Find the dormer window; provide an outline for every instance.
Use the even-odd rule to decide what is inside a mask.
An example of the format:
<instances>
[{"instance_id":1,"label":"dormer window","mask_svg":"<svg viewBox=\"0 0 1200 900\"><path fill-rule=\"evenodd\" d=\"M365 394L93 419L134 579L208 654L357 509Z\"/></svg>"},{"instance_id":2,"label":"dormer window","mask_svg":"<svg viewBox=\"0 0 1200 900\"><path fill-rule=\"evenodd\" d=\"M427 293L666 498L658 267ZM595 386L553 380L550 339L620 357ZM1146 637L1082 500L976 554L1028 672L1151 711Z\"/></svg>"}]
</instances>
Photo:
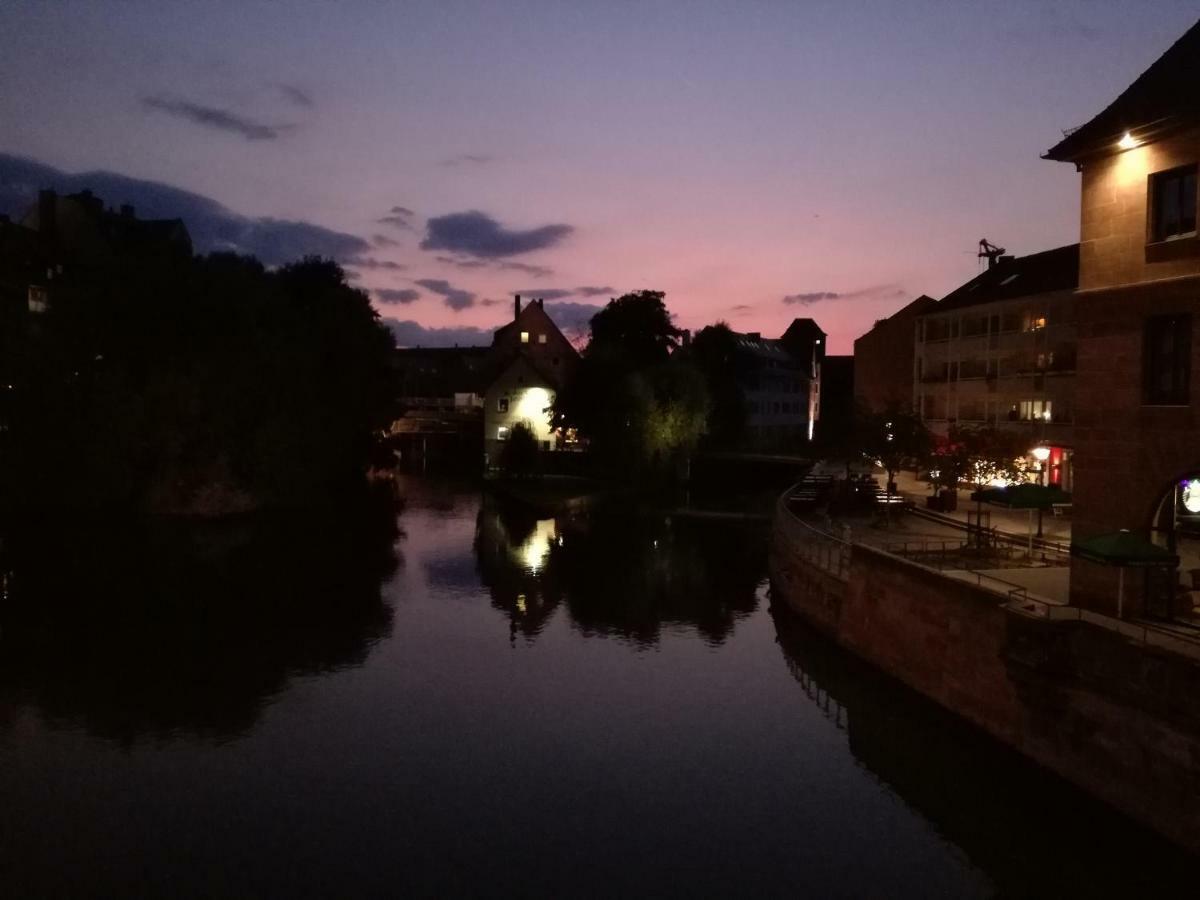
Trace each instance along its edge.
<instances>
[{"instance_id":1,"label":"dormer window","mask_svg":"<svg viewBox=\"0 0 1200 900\"><path fill-rule=\"evenodd\" d=\"M1197 166L1195 164L1155 174L1150 177L1150 241L1161 242L1196 236L1197 227Z\"/></svg>"},{"instance_id":2,"label":"dormer window","mask_svg":"<svg viewBox=\"0 0 1200 900\"><path fill-rule=\"evenodd\" d=\"M520 342L523 344L529 344L530 334L526 331L521 331L520 334Z\"/></svg>"}]
</instances>

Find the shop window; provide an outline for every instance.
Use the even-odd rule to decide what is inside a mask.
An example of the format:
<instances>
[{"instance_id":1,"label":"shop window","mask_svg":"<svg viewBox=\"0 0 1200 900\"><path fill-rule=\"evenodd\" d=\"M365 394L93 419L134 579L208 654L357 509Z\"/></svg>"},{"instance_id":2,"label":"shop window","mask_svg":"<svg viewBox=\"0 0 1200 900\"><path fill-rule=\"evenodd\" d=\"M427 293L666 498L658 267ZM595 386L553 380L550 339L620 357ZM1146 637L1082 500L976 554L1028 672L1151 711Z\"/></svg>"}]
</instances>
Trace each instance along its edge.
<instances>
[{"instance_id":1,"label":"shop window","mask_svg":"<svg viewBox=\"0 0 1200 900\"><path fill-rule=\"evenodd\" d=\"M1196 235L1197 185L1197 165L1191 165L1152 175L1150 179L1150 239L1156 243Z\"/></svg>"},{"instance_id":2,"label":"shop window","mask_svg":"<svg viewBox=\"0 0 1200 900\"><path fill-rule=\"evenodd\" d=\"M1144 327L1143 348L1143 385L1144 403L1148 405L1187 405L1190 398L1190 367L1192 316L1188 314L1152 316L1146 319Z\"/></svg>"}]
</instances>

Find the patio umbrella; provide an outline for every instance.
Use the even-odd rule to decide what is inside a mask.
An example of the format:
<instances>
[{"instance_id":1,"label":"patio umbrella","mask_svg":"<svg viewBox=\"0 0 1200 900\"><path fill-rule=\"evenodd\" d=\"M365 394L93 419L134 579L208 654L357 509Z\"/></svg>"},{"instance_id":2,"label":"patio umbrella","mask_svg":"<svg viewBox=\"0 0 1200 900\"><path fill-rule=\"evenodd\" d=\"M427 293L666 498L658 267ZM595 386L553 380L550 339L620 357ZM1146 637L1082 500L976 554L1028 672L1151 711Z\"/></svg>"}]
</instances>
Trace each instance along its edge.
<instances>
[{"instance_id":1,"label":"patio umbrella","mask_svg":"<svg viewBox=\"0 0 1200 900\"><path fill-rule=\"evenodd\" d=\"M1179 562L1178 557L1166 549L1155 544L1143 535L1133 533L1126 528L1116 532L1103 534L1073 542L1071 546L1071 556L1100 564L1119 567L1118 582L1118 617L1122 617L1123 605L1124 571L1129 568L1175 567Z\"/></svg>"},{"instance_id":2,"label":"patio umbrella","mask_svg":"<svg viewBox=\"0 0 1200 900\"><path fill-rule=\"evenodd\" d=\"M987 503L1011 509L1029 509L1028 548L1032 552L1033 530L1032 511L1050 509L1054 504L1071 503L1071 494L1054 485L1045 486L1029 483L1023 483L1000 488L984 488L972 494L971 498L981 503Z\"/></svg>"}]
</instances>

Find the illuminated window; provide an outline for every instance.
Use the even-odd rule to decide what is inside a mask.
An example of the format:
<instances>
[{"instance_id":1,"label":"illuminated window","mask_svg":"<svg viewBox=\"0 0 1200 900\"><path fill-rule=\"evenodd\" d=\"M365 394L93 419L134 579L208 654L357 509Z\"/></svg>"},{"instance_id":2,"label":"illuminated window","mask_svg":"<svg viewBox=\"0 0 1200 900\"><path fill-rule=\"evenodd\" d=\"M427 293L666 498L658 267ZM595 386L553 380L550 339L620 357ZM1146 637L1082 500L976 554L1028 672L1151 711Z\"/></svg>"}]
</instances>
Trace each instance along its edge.
<instances>
[{"instance_id":1,"label":"illuminated window","mask_svg":"<svg viewBox=\"0 0 1200 900\"><path fill-rule=\"evenodd\" d=\"M525 344L529 343L529 332L523 330L520 334L520 339L521 343Z\"/></svg>"},{"instance_id":2,"label":"illuminated window","mask_svg":"<svg viewBox=\"0 0 1200 900\"><path fill-rule=\"evenodd\" d=\"M1025 421L1052 421L1052 400L1024 400L1019 403L1019 419Z\"/></svg>"},{"instance_id":3,"label":"illuminated window","mask_svg":"<svg viewBox=\"0 0 1200 900\"><path fill-rule=\"evenodd\" d=\"M48 292L45 287L30 285L28 289L28 311L31 313L42 313L46 311L48 307Z\"/></svg>"},{"instance_id":4,"label":"illuminated window","mask_svg":"<svg viewBox=\"0 0 1200 900\"><path fill-rule=\"evenodd\" d=\"M547 334L541 333L537 335L537 344L546 344L547 340Z\"/></svg>"},{"instance_id":5,"label":"illuminated window","mask_svg":"<svg viewBox=\"0 0 1200 900\"><path fill-rule=\"evenodd\" d=\"M510 428L507 426L499 426L497 430L497 439L501 441L505 441L509 439L510 433Z\"/></svg>"},{"instance_id":6,"label":"illuminated window","mask_svg":"<svg viewBox=\"0 0 1200 900\"><path fill-rule=\"evenodd\" d=\"M497 402L497 408L498 412L505 413L509 411L509 397L500 397Z\"/></svg>"},{"instance_id":7,"label":"illuminated window","mask_svg":"<svg viewBox=\"0 0 1200 900\"><path fill-rule=\"evenodd\" d=\"M1192 316L1188 314L1151 316L1145 320L1143 339L1143 389L1144 403L1148 405L1185 405L1190 401L1190 368Z\"/></svg>"},{"instance_id":8,"label":"illuminated window","mask_svg":"<svg viewBox=\"0 0 1200 900\"><path fill-rule=\"evenodd\" d=\"M1197 165L1187 166L1153 175L1150 179L1150 239L1155 242L1166 241L1195 235L1197 228Z\"/></svg>"},{"instance_id":9,"label":"illuminated window","mask_svg":"<svg viewBox=\"0 0 1200 900\"><path fill-rule=\"evenodd\" d=\"M1028 314L1024 320L1024 331L1038 331L1046 328L1046 317L1033 314Z\"/></svg>"}]
</instances>

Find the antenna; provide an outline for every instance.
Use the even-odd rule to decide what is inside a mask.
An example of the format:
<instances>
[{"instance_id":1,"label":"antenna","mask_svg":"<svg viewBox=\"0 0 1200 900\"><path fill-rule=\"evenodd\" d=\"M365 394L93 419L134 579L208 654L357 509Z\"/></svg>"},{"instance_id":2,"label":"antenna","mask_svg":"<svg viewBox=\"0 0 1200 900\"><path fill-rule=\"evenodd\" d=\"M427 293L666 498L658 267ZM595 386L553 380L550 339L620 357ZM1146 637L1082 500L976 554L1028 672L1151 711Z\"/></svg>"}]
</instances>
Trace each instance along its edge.
<instances>
[{"instance_id":1,"label":"antenna","mask_svg":"<svg viewBox=\"0 0 1200 900\"><path fill-rule=\"evenodd\" d=\"M977 254L977 258L987 258L989 269L995 266L999 260L1006 252L1005 248L992 244L985 238L979 240L979 250Z\"/></svg>"}]
</instances>

